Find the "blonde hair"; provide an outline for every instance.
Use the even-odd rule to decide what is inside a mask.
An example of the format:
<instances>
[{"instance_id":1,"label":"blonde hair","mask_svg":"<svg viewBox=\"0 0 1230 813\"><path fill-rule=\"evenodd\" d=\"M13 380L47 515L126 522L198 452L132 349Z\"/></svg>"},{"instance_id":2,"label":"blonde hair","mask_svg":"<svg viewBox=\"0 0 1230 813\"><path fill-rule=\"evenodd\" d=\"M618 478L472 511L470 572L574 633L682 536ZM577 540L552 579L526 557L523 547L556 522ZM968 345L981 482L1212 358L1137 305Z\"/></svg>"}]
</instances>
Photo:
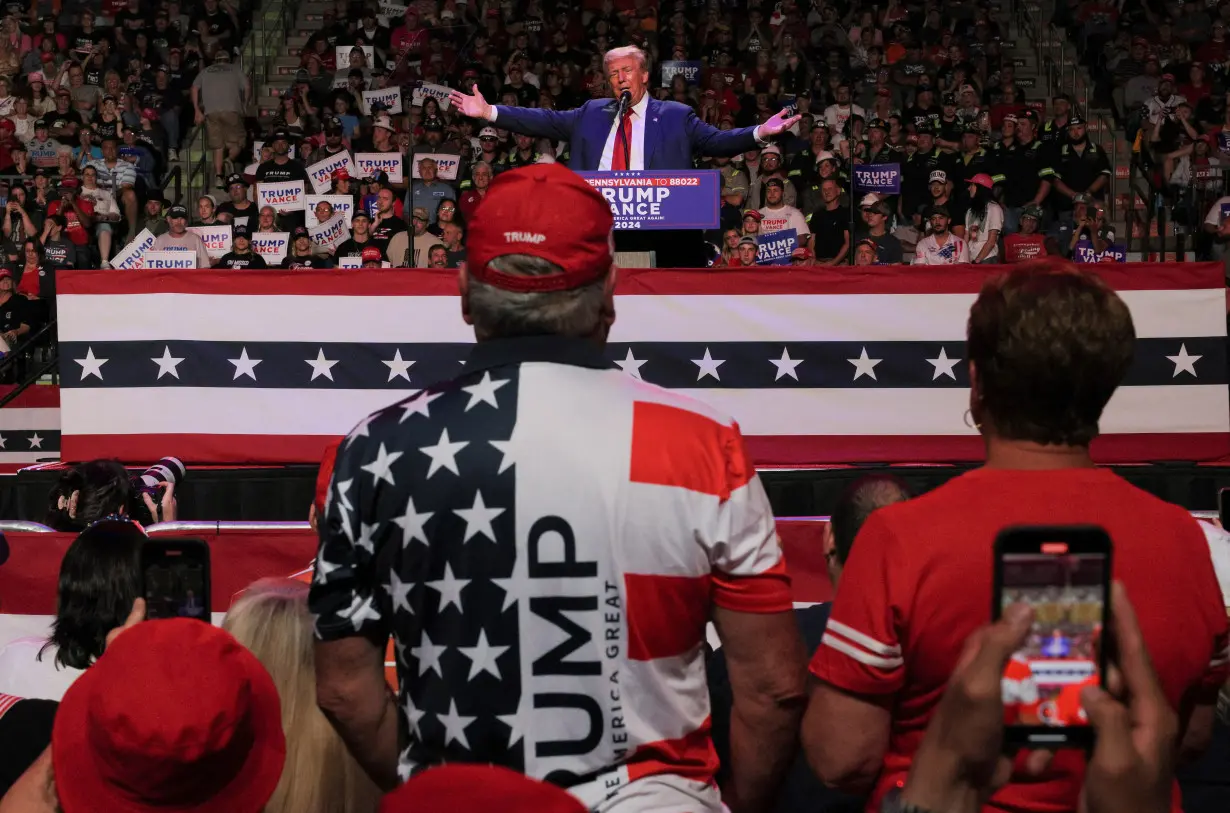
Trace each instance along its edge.
<instances>
[{"instance_id":1,"label":"blonde hair","mask_svg":"<svg viewBox=\"0 0 1230 813\"><path fill-rule=\"evenodd\" d=\"M222 626L247 647L268 670L279 692L287 752L282 777L264 811L268 813L375 813L381 792L352 757L334 729L317 706L314 664L313 622L307 606L308 584L287 579L262 579L254 583L231 605Z\"/></svg>"},{"instance_id":2,"label":"blonde hair","mask_svg":"<svg viewBox=\"0 0 1230 813\"><path fill-rule=\"evenodd\" d=\"M632 57L636 58L642 71L648 71L648 58L645 52L639 47L632 45L627 45L611 49L604 54L603 61L603 70L605 75L609 70L609 64L614 60L623 58Z\"/></svg>"}]
</instances>

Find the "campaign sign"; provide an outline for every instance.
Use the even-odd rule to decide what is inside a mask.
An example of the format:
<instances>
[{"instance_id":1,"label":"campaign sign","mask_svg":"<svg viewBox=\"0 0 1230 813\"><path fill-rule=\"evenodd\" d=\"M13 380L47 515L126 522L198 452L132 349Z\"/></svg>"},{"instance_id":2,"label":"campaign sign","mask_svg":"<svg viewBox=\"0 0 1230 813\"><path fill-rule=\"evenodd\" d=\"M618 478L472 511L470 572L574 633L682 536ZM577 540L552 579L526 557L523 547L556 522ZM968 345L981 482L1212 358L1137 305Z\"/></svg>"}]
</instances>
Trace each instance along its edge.
<instances>
[{"instance_id":1,"label":"campaign sign","mask_svg":"<svg viewBox=\"0 0 1230 813\"><path fill-rule=\"evenodd\" d=\"M315 210L317 203L326 202L332 206L335 215L344 215L347 222L351 219L354 206L354 197L347 195L306 195L304 201L304 207L306 218L306 224L309 228L318 225L320 221L316 217Z\"/></svg>"},{"instance_id":2,"label":"campaign sign","mask_svg":"<svg viewBox=\"0 0 1230 813\"><path fill-rule=\"evenodd\" d=\"M616 229L677 229L681 230L718 228L719 221L721 174L716 170L662 171L634 171L612 172L578 172L581 176L605 198L611 207Z\"/></svg>"},{"instance_id":3,"label":"campaign sign","mask_svg":"<svg viewBox=\"0 0 1230 813\"><path fill-rule=\"evenodd\" d=\"M380 16L385 16L391 18L403 18L409 6L400 3L392 2L389 0L381 0L378 8Z\"/></svg>"},{"instance_id":4,"label":"campaign sign","mask_svg":"<svg viewBox=\"0 0 1230 813\"><path fill-rule=\"evenodd\" d=\"M1125 246L1118 244L1110 244L1104 252L1096 252L1090 240L1082 239L1076 243L1073 259L1078 263L1127 263L1127 251Z\"/></svg>"},{"instance_id":5,"label":"campaign sign","mask_svg":"<svg viewBox=\"0 0 1230 813\"><path fill-rule=\"evenodd\" d=\"M346 74L351 67L350 58L351 54L354 49L361 49L366 58L365 65L370 68L374 65L374 47L370 45L339 45L335 47L335 54L337 69L339 73Z\"/></svg>"},{"instance_id":6,"label":"campaign sign","mask_svg":"<svg viewBox=\"0 0 1230 813\"><path fill-rule=\"evenodd\" d=\"M676 74L682 74L690 87L699 85L702 67L702 62L696 61L669 60L661 62L661 85L668 88Z\"/></svg>"},{"instance_id":7,"label":"campaign sign","mask_svg":"<svg viewBox=\"0 0 1230 813\"><path fill-rule=\"evenodd\" d=\"M251 247L254 252L266 260L267 264L275 265L280 264L288 253L289 239L289 232L253 232L251 236Z\"/></svg>"},{"instance_id":8,"label":"campaign sign","mask_svg":"<svg viewBox=\"0 0 1230 813\"><path fill-rule=\"evenodd\" d=\"M337 170L345 169L352 178L357 176L357 171L349 151L343 151L313 164L306 169L313 187L313 191L317 194L325 194L331 189L332 177Z\"/></svg>"},{"instance_id":9,"label":"campaign sign","mask_svg":"<svg viewBox=\"0 0 1230 813\"><path fill-rule=\"evenodd\" d=\"M260 153L265 141L255 141L253 147L253 160L259 163L261 161L261 157ZM288 157L293 160L296 156L296 148L294 144L288 144Z\"/></svg>"},{"instance_id":10,"label":"campaign sign","mask_svg":"<svg viewBox=\"0 0 1230 813\"><path fill-rule=\"evenodd\" d=\"M856 187L863 191L887 194L899 194L901 179L900 164L858 165L854 167Z\"/></svg>"},{"instance_id":11,"label":"campaign sign","mask_svg":"<svg viewBox=\"0 0 1230 813\"><path fill-rule=\"evenodd\" d=\"M208 255L212 258L219 258L229 252L232 246L232 227L228 225L214 225L210 226L198 226L188 227L188 231L195 233L201 238L205 245Z\"/></svg>"},{"instance_id":12,"label":"campaign sign","mask_svg":"<svg viewBox=\"0 0 1230 813\"><path fill-rule=\"evenodd\" d=\"M324 223L309 227L309 236L314 244L325 249L332 249L338 244L350 238L350 233L347 216L338 213Z\"/></svg>"},{"instance_id":13,"label":"campaign sign","mask_svg":"<svg viewBox=\"0 0 1230 813\"><path fill-rule=\"evenodd\" d=\"M179 250L165 250L161 251L147 251L143 258L144 268L148 270L167 269L194 269L198 266L196 252Z\"/></svg>"},{"instance_id":14,"label":"campaign sign","mask_svg":"<svg viewBox=\"0 0 1230 813\"><path fill-rule=\"evenodd\" d=\"M49 168L57 166L57 153L56 149L39 148L29 150L28 155L31 164L37 167L44 168Z\"/></svg>"},{"instance_id":15,"label":"campaign sign","mask_svg":"<svg viewBox=\"0 0 1230 813\"><path fill-rule=\"evenodd\" d=\"M426 157L435 161L437 166L437 177L446 180L456 180L459 172L460 164L460 156L442 153L415 153L414 162L411 168L411 178L416 179L421 179L419 168L419 162Z\"/></svg>"},{"instance_id":16,"label":"campaign sign","mask_svg":"<svg viewBox=\"0 0 1230 813\"><path fill-rule=\"evenodd\" d=\"M334 77L331 87L333 89L346 89L349 85L348 71L344 70L340 70Z\"/></svg>"},{"instance_id":17,"label":"campaign sign","mask_svg":"<svg viewBox=\"0 0 1230 813\"><path fill-rule=\"evenodd\" d=\"M305 192L303 181L284 181L282 182L262 182L257 185L257 201L258 207L271 206L279 213L295 212L302 209Z\"/></svg>"},{"instance_id":18,"label":"campaign sign","mask_svg":"<svg viewBox=\"0 0 1230 813\"><path fill-rule=\"evenodd\" d=\"M387 173L390 182L399 183L404 179L403 156L400 152L388 152L384 153L355 153L355 162L359 178L373 178L377 172L383 171ZM455 178L457 167L454 163L453 174L450 180Z\"/></svg>"},{"instance_id":19,"label":"campaign sign","mask_svg":"<svg viewBox=\"0 0 1230 813\"><path fill-rule=\"evenodd\" d=\"M792 253L797 246L797 229L787 229L757 236L758 250L756 261L758 265L785 265L790 263Z\"/></svg>"},{"instance_id":20,"label":"campaign sign","mask_svg":"<svg viewBox=\"0 0 1230 813\"><path fill-rule=\"evenodd\" d=\"M383 104L391 115L403 113L401 88L396 86L389 88L374 90L363 90L362 95L362 103L364 112L370 115L373 104ZM447 101L441 106L447 106Z\"/></svg>"},{"instance_id":21,"label":"campaign sign","mask_svg":"<svg viewBox=\"0 0 1230 813\"><path fill-rule=\"evenodd\" d=\"M341 257L337 259L338 264L338 268L345 269L360 269L362 266L362 259L358 256L349 256L345 257Z\"/></svg>"},{"instance_id":22,"label":"campaign sign","mask_svg":"<svg viewBox=\"0 0 1230 813\"><path fill-rule=\"evenodd\" d=\"M119 270L130 270L143 268L143 256L151 250L156 238L148 229L143 229L124 249L111 260L112 268Z\"/></svg>"},{"instance_id":23,"label":"campaign sign","mask_svg":"<svg viewBox=\"0 0 1230 813\"><path fill-rule=\"evenodd\" d=\"M427 98L433 98L437 100L442 110L448 109L450 102L449 98L450 88L442 85L430 83L422 83L412 91L412 105L417 107L422 106Z\"/></svg>"}]
</instances>

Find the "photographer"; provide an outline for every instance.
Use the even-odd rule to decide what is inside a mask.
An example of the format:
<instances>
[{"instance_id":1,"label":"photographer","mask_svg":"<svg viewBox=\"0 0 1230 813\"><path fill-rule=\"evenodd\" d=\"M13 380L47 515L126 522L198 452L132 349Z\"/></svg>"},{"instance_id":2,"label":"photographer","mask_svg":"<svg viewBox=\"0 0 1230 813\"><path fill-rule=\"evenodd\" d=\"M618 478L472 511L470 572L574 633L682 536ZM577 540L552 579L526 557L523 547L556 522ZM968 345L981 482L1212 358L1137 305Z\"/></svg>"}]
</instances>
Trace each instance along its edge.
<instances>
[{"instance_id":1,"label":"photographer","mask_svg":"<svg viewBox=\"0 0 1230 813\"><path fill-rule=\"evenodd\" d=\"M1074 200L1073 225L1070 235L1066 235L1065 256L1071 259L1076 258L1078 244L1083 240L1091 244L1095 256L1102 255L1115 240L1115 231L1106 221L1103 206L1089 200L1086 196L1079 195Z\"/></svg>"},{"instance_id":2,"label":"photographer","mask_svg":"<svg viewBox=\"0 0 1230 813\"><path fill-rule=\"evenodd\" d=\"M79 531L102 518L113 514L128 516L145 525L176 520L175 486L183 471L182 463L166 464L174 458L164 458L159 465L150 468L140 477L132 477L122 464L114 460L95 460L80 465L64 473L52 492L53 503L50 507L45 523L59 531Z\"/></svg>"}]
</instances>

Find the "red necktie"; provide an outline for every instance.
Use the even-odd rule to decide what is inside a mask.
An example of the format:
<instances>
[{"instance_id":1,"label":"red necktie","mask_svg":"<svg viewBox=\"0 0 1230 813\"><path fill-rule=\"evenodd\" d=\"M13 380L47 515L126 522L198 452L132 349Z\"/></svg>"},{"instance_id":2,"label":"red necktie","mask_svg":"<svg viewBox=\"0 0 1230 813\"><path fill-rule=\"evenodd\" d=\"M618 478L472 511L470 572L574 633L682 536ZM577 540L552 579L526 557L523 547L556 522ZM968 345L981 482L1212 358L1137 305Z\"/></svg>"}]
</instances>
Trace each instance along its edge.
<instances>
[{"instance_id":1,"label":"red necktie","mask_svg":"<svg viewBox=\"0 0 1230 813\"><path fill-rule=\"evenodd\" d=\"M620 131L616 134L611 169L617 171L630 169L630 148L632 135L631 108L624 112L621 122Z\"/></svg>"}]
</instances>

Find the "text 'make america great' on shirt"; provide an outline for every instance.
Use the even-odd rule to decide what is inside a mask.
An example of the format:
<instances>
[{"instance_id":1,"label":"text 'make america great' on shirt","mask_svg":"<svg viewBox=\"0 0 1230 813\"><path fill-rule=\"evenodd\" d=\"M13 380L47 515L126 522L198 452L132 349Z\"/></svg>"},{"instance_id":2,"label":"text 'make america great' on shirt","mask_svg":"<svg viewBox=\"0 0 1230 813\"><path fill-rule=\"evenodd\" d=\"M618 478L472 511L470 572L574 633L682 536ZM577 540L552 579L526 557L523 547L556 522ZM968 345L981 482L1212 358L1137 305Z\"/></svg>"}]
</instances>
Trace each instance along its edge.
<instances>
[{"instance_id":1,"label":"text 'make america great' on shirt","mask_svg":"<svg viewBox=\"0 0 1230 813\"><path fill-rule=\"evenodd\" d=\"M567 788L590 807L617 795L639 778L668 773L709 784L718 765L708 730L710 711L702 643L713 604L743 612L784 612L793 606L770 507L733 420L697 401L640 381L611 366L595 344L549 336L476 344L461 376L368 417L341 444L326 505L310 605L324 641L361 635L379 644L393 634L400 687L401 776L447 761L495 763Z\"/></svg>"}]
</instances>

